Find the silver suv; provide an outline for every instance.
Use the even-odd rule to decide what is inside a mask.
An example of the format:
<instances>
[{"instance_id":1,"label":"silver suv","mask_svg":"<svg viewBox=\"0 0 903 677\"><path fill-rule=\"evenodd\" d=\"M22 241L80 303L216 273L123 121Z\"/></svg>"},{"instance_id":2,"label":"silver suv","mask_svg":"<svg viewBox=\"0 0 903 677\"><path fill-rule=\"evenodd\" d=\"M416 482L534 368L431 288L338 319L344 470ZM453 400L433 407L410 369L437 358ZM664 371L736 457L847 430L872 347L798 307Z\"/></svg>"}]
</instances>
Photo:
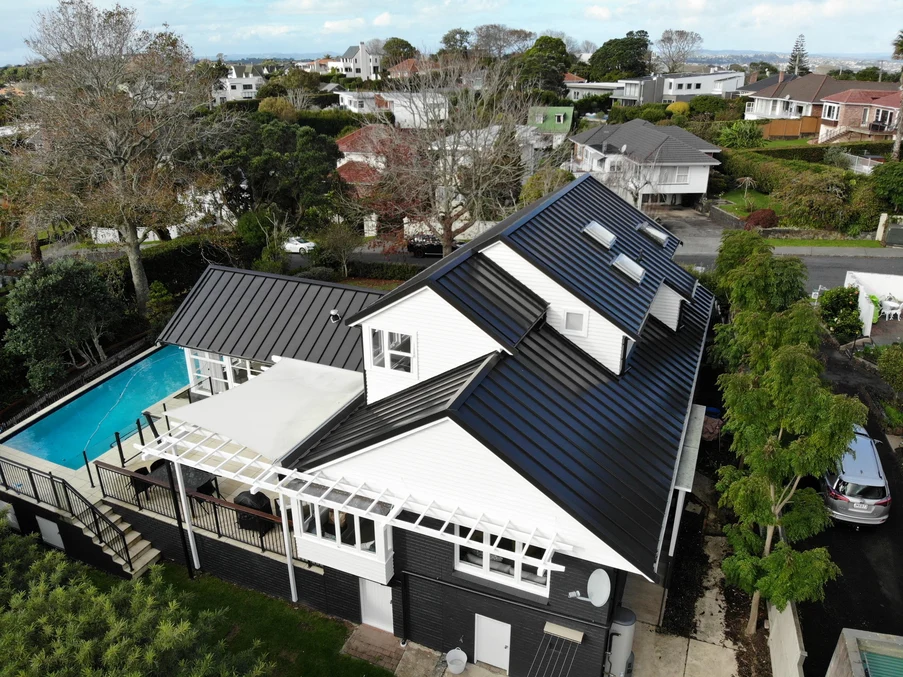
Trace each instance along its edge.
<instances>
[{"instance_id":1,"label":"silver suv","mask_svg":"<svg viewBox=\"0 0 903 677\"><path fill-rule=\"evenodd\" d=\"M881 463L875 442L861 426L856 426L854 440L850 445L848 453L842 458L835 473L826 473L823 479L825 502L833 517L840 520L861 524L882 524L887 520L890 511L891 497L889 487Z\"/></svg>"}]
</instances>

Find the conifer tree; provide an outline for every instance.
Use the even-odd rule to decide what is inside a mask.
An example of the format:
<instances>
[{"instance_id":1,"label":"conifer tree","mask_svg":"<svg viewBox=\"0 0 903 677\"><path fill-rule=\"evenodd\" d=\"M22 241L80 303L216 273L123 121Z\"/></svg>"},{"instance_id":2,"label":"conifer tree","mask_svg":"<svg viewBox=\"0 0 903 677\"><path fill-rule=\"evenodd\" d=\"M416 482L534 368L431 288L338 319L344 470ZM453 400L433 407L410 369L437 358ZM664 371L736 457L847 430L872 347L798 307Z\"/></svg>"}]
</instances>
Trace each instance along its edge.
<instances>
[{"instance_id":1,"label":"conifer tree","mask_svg":"<svg viewBox=\"0 0 903 677\"><path fill-rule=\"evenodd\" d=\"M801 33L797 38L789 58L789 70L796 75L802 76L811 73L808 60L808 55L805 44L805 36Z\"/></svg>"}]
</instances>

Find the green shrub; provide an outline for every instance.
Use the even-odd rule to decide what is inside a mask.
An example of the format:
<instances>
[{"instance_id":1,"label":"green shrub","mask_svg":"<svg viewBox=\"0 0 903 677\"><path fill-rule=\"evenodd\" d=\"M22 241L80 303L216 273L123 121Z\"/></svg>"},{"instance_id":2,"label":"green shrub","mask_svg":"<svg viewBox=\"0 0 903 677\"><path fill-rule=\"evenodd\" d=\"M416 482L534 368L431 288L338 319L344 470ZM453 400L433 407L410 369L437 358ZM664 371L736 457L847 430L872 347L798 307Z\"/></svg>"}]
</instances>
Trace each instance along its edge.
<instances>
[{"instance_id":1,"label":"green shrub","mask_svg":"<svg viewBox=\"0 0 903 677\"><path fill-rule=\"evenodd\" d=\"M689 121L689 118L684 114L674 114L671 118L671 122L675 125L685 127Z\"/></svg>"},{"instance_id":2,"label":"green shrub","mask_svg":"<svg viewBox=\"0 0 903 677\"><path fill-rule=\"evenodd\" d=\"M874 185L870 177L857 175L856 178L850 180L849 209L848 226L842 231L849 235L856 235L861 232L873 231L877 229L878 223L882 209L881 201L875 193Z\"/></svg>"},{"instance_id":3,"label":"green shrub","mask_svg":"<svg viewBox=\"0 0 903 677\"><path fill-rule=\"evenodd\" d=\"M728 178L725 174L713 168L710 173L707 190L707 194L709 197L713 197L722 195L730 189Z\"/></svg>"},{"instance_id":4,"label":"green shrub","mask_svg":"<svg viewBox=\"0 0 903 677\"><path fill-rule=\"evenodd\" d=\"M764 143L762 129L755 121L748 121L742 120L731 123L723 128L719 136L719 145L726 148L743 149L761 147Z\"/></svg>"},{"instance_id":5,"label":"green shrub","mask_svg":"<svg viewBox=\"0 0 903 677\"><path fill-rule=\"evenodd\" d=\"M845 226L850 215L846 201L848 194L848 189L843 175L833 174L819 174L811 172L804 172L793 178L774 192L772 197L782 205L782 217L786 224L792 227L828 230L839 230Z\"/></svg>"},{"instance_id":6,"label":"green shrub","mask_svg":"<svg viewBox=\"0 0 903 677\"><path fill-rule=\"evenodd\" d=\"M891 142L863 142L857 143L830 145L811 145L780 148L761 148L756 150L757 153L777 159L798 160L814 163L821 163L826 152L832 148L839 147L848 153L855 155L873 154L886 155L891 152Z\"/></svg>"},{"instance_id":7,"label":"green shrub","mask_svg":"<svg viewBox=\"0 0 903 677\"><path fill-rule=\"evenodd\" d=\"M666 111L672 114L672 117L676 115L686 116L690 113L691 107L689 103L682 101L675 101L667 106Z\"/></svg>"},{"instance_id":8,"label":"green shrub","mask_svg":"<svg viewBox=\"0 0 903 677\"><path fill-rule=\"evenodd\" d=\"M729 106L729 102L721 97L712 95L702 95L692 98L689 104L690 112L694 115L709 115L713 116L719 112L727 110Z\"/></svg>"},{"instance_id":9,"label":"green shrub","mask_svg":"<svg viewBox=\"0 0 903 677\"><path fill-rule=\"evenodd\" d=\"M844 148L837 146L833 146L824 151L822 162L827 165L839 168L845 170L849 170L851 166L851 161Z\"/></svg>"},{"instance_id":10,"label":"green shrub","mask_svg":"<svg viewBox=\"0 0 903 677\"><path fill-rule=\"evenodd\" d=\"M611 109L608 120L609 124L620 124L638 118L654 123L663 120L667 117L665 104L653 104L652 103L639 106L616 106Z\"/></svg>"},{"instance_id":11,"label":"green shrub","mask_svg":"<svg viewBox=\"0 0 903 677\"><path fill-rule=\"evenodd\" d=\"M903 345L895 344L886 349L878 358L878 366L881 377L898 393L903 392Z\"/></svg>"},{"instance_id":12,"label":"green shrub","mask_svg":"<svg viewBox=\"0 0 903 677\"><path fill-rule=\"evenodd\" d=\"M903 162L887 162L874 168L871 174L871 179L875 194L888 205L898 212L903 212Z\"/></svg>"},{"instance_id":13,"label":"green shrub","mask_svg":"<svg viewBox=\"0 0 903 677\"><path fill-rule=\"evenodd\" d=\"M887 417L888 428L895 429L903 427L903 410L885 402L883 405L884 412Z\"/></svg>"},{"instance_id":14,"label":"green shrub","mask_svg":"<svg viewBox=\"0 0 903 677\"><path fill-rule=\"evenodd\" d=\"M359 127L372 123L380 123L388 120L389 124L394 124L394 116L390 113L382 115L370 114L360 114L344 110L325 110L319 111L303 110L298 112L296 123L301 126L309 126L320 134L335 137L347 126L354 126Z\"/></svg>"},{"instance_id":15,"label":"green shrub","mask_svg":"<svg viewBox=\"0 0 903 677\"><path fill-rule=\"evenodd\" d=\"M154 334L158 334L165 326L174 312L176 307L175 299L173 295L160 280L156 280L149 285L149 295L147 303L147 310L146 317L151 329Z\"/></svg>"},{"instance_id":16,"label":"green shrub","mask_svg":"<svg viewBox=\"0 0 903 677\"><path fill-rule=\"evenodd\" d=\"M296 273L297 277L319 281L332 282L337 282L341 279L341 275L335 269L321 266L314 266Z\"/></svg>"},{"instance_id":17,"label":"green shrub","mask_svg":"<svg viewBox=\"0 0 903 677\"><path fill-rule=\"evenodd\" d=\"M374 262L353 260L348 263L349 277L394 280L408 280L422 271L426 267L408 263Z\"/></svg>"},{"instance_id":18,"label":"green shrub","mask_svg":"<svg viewBox=\"0 0 903 677\"><path fill-rule=\"evenodd\" d=\"M237 100L224 102L221 106L224 110L230 110L244 112L256 112L258 109L260 101L256 99L248 99L246 100Z\"/></svg>"},{"instance_id":19,"label":"green shrub","mask_svg":"<svg viewBox=\"0 0 903 677\"><path fill-rule=\"evenodd\" d=\"M854 287L835 287L824 292L819 298L819 307L823 321L832 335L842 344L848 343L861 335L862 327L858 306L859 290Z\"/></svg>"}]
</instances>

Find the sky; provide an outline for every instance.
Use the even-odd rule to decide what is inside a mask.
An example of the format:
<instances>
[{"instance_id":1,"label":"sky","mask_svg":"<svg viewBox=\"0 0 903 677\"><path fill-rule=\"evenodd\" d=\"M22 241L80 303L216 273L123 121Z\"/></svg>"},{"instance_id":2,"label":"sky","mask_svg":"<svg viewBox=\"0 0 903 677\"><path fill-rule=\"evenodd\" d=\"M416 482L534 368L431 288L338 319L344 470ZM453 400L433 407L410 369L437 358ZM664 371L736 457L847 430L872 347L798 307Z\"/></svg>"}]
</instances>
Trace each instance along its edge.
<instances>
[{"instance_id":1,"label":"sky","mask_svg":"<svg viewBox=\"0 0 903 677\"><path fill-rule=\"evenodd\" d=\"M197 56L287 53L342 52L350 45L372 38L403 37L420 49L435 51L443 34L451 28L496 23L535 31L558 30L600 45L607 39L623 36L629 30L646 29L654 39L666 28L694 30L702 35L705 49L788 53L798 33L805 33L809 54L872 53L890 56L889 43L903 22L888 23L895 5L901 10L896 18L903 19L903 0L872 3L849 0L680 0L557 0L548 3L535 0L281 0L121 0L124 5L137 8L143 28L154 29L166 24L185 37ZM30 56L23 40L33 32L35 14L54 5L50 0L3 0L3 19L0 23L0 64L25 62ZM115 4L108 0L95 0L100 7Z\"/></svg>"}]
</instances>

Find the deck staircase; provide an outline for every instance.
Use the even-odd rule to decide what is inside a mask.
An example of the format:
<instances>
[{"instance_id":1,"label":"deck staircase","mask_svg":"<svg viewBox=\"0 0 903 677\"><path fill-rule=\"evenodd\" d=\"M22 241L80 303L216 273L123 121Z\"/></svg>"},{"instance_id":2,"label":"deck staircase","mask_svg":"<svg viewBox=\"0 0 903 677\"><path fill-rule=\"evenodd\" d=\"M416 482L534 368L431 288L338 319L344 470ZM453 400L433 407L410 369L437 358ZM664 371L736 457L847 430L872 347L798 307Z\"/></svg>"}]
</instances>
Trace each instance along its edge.
<instances>
[{"instance_id":1,"label":"deck staircase","mask_svg":"<svg viewBox=\"0 0 903 677\"><path fill-rule=\"evenodd\" d=\"M82 531L103 554L122 569L125 576L131 579L140 576L153 564L160 559L160 552L155 548L107 505L99 501L94 503L76 490L68 481L52 474L0 456L0 488L27 501L52 510Z\"/></svg>"}]
</instances>

